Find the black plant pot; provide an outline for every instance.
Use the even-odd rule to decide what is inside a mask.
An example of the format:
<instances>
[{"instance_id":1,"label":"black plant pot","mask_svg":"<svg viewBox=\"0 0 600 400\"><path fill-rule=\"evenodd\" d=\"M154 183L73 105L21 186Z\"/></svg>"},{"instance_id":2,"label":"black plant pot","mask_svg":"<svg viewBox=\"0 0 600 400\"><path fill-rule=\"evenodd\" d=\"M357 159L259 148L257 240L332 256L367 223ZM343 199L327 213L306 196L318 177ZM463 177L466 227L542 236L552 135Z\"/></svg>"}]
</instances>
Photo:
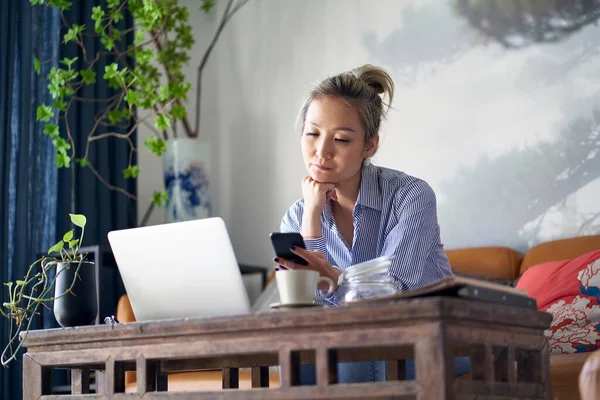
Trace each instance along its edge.
<instances>
[{"instance_id":1,"label":"black plant pot","mask_svg":"<svg viewBox=\"0 0 600 400\"><path fill-rule=\"evenodd\" d=\"M58 263L56 273L55 292L54 297L55 297L53 310L57 322L63 327L72 327L77 326L92 325L95 321L98 311L95 270L94 263L85 261L80 264L76 262L71 263L65 262ZM73 285L70 292L67 290ZM77 271L78 277L74 277Z\"/></svg>"}]
</instances>

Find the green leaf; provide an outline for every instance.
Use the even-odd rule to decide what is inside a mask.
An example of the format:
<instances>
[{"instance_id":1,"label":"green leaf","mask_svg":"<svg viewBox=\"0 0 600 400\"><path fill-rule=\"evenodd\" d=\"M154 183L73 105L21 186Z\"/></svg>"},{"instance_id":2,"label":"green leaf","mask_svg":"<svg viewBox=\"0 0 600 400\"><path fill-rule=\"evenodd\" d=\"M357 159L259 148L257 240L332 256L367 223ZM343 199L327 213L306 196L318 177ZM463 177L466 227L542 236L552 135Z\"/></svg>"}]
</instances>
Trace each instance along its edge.
<instances>
[{"instance_id":1,"label":"green leaf","mask_svg":"<svg viewBox=\"0 0 600 400\"><path fill-rule=\"evenodd\" d=\"M134 55L139 66L140 65L145 65L151 62L155 54L154 53L151 49L139 49L135 51Z\"/></svg>"},{"instance_id":2,"label":"green leaf","mask_svg":"<svg viewBox=\"0 0 600 400\"><path fill-rule=\"evenodd\" d=\"M124 99L129 105L136 106L140 105L141 102L139 93L134 90L129 90L126 96L124 96Z\"/></svg>"},{"instance_id":3,"label":"green leaf","mask_svg":"<svg viewBox=\"0 0 600 400\"><path fill-rule=\"evenodd\" d=\"M207 13L213 8L215 4L214 0L202 0L202 4L201 9L206 13Z\"/></svg>"},{"instance_id":4,"label":"green leaf","mask_svg":"<svg viewBox=\"0 0 600 400\"><path fill-rule=\"evenodd\" d=\"M51 107L44 104L43 104L39 106L38 106L36 114L36 121L48 122L55 115Z\"/></svg>"},{"instance_id":5,"label":"green leaf","mask_svg":"<svg viewBox=\"0 0 600 400\"><path fill-rule=\"evenodd\" d=\"M65 155L67 154L67 151L71 149L71 144L64 139L59 137L56 137L58 138L53 139L52 143L58 153Z\"/></svg>"},{"instance_id":6,"label":"green leaf","mask_svg":"<svg viewBox=\"0 0 600 400\"><path fill-rule=\"evenodd\" d=\"M156 206L161 207L165 205L169 198L168 194L164 188L162 191L158 192L154 192L152 197L152 201Z\"/></svg>"},{"instance_id":7,"label":"green leaf","mask_svg":"<svg viewBox=\"0 0 600 400\"><path fill-rule=\"evenodd\" d=\"M49 0L49 4L55 7L60 9L67 10L71 7L72 3L72 1L70 0Z\"/></svg>"},{"instance_id":8,"label":"green leaf","mask_svg":"<svg viewBox=\"0 0 600 400\"><path fill-rule=\"evenodd\" d=\"M63 239L64 242L70 242L72 240L74 231L72 230L71 230L64 234Z\"/></svg>"},{"instance_id":9,"label":"green leaf","mask_svg":"<svg viewBox=\"0 0 600 400\"><path fill-rule=\"evenodd\" d=\"M125 179L136 178L138 177L140 171L138 165L133 165L123 170L123 175Z\"/></svg>"},{"instance_id":10,"label":"green leaf","mask_svg":"<svg viewBox=\"0 0 600 400\"><path fill-rule=\"evenodd\" d=\"M165 114L164 113L160 113L156 115L155 126L159 131L163 131L167 129L171 126L170 118Z\"/></svg>"},{"instance_id":11,"label":"green leaf","mask_svg":"<svg viewBox=\"0 0 600 400\"><path fill-rule=\"evenodd\" d=\"M58 125L54 124L46 124L43 132L44 134L49 136L53 140L58 138L60 134L59 133L59 129Z\"/></svg>"},{"instance_id":12,"label":"green leaf","mask_svg":"<svg viewBox=\"0 0 600 400\"><path fill-rule=\"evenodd\" d=\"M112 125L116 125L120 123L124 118L125 117L123 114L122 110L117 109L113 109L108 112L108 118L110 122Z\"/></svg>"},{"instance_id":13,"label":"green leaf","mask_svg":"<svg viewBox=\"0 0 600 400\"><path fill-rule=\"evenodd\" d=\"M58 111L66 111L67 105L68 104L64 101L59 99L53 101L53 105L52 107L56 109Z\"/></svg>"},{"instance_id":14,"label":"green leaf","mask_svg":"<svg viewBox=\"0 0 600 400\"><path fill-rule=\"evenodd\" d=\"M90 68L84 69L79 71L79 73L83 79L84 83L87 85L95 84L96 82L96 72L91 69L91 66Z\"/></svg>"},{"instance_id":15,"label":"green leaf","mask_svg":"<svg viewBox=\"0 0 600 400\"><path fill-rule=\"evenodd\" d=\"M41 64L38 58L36 57L34 57L34 68L35 72L39 75L40 74Z\"/></svg>"},{"instance_id":16,"label":"green leaf","mask_svg":"<svg viewBox=\"0 0 600 400\"><path fill-rule=\"evenodd\" d=\"M118 7L120 3L120 0L107 0L107 6L109 9L113 9Z\"/></svg>"},{"instance_id":17,"label":"green leaf","mask_svg":"<svg viewBox=\"0 0 600 400\"><path fill-rule=\"evenodd\" d=\"M105 13L101 6L96 6L92 8L92 19L95 23L95 28L96 30L100 28L102 23L102 20L105 14Z\"/></svg>"},{"instance_id":18,"label":"green leaf","mask_svg":"<svg viewBox=\"0 0 600 400\"><path fill-rule=\"evenodd\" d=\"M25 281L21 280L16 280L16 284L17 288L19 286L23 286L25 283Z\"/></svg>"},{"instance_id":19,"label":"green leaf","mask_svg":"<svg viewBox=\"0 0 600 400\"><path fill-rule=\"evenodd\" d=\"M67 86L66 86L62 88L61 87L60 96L63 97L67 97L73 94L73 90L71 87Z\"/></svg>"},{"instance_id":20,"label":"green leaf","mask_svg":"<svg viewBox=\"0 0 600 400\"><path fill-rule=\"evenodd\" d=\"M116 63L112 63L106 66L105 67L105 73L103 77L105 79L110 79L116 77L118 73L118 64Z\"/></svg>"},{"instance_id":21,"label":"green leaf","mask_svg":"<svg viewBox=\"0 0 600 400\"><path fill-rule=\"evenodd\" d=\"M183 119L187 114L186 108L179 104L175 104L171 109L170 112L174 119Z\"/></svg>"},{"instance_id":22,"label":"green leaf","mask_svg":"<svg viewBox=\"0 0 600 400\"><path fill-rule=\"evenodd\" d=\"M185 83L172 85L171 89L171 93L174 98L179 99L187 99L187 93L190 89L192 85L188 82L183 82Z\"/></svg>"},{"instance_id":23,"label":"green leaf","mask_svg":"<svg viewBox=\"0 0 600 400\"><path fill-rule=\"evenodd\" d=\"M71 27L63 37L63 43L66 44L71 41L76 41L84 30L85 29L85 25L79 25L75 24L71 26Z\"/></svg>"},{"instance_id":24,"label":"green leaf","mask_svg":"<svg viewBox=\"0 0 600 400\"><path fill-rule=\"evenodd\" d=\"M159 88L159 92L158 97L159 101L164 102L165 102L169 99L170 95L169 85L161 85Z\"/></svg>"},{"instance_id":25,"label":"green leaf","mask_svg":"<svg viewBox=\"0 0 600 400\"><path fill-rule=\"evenodd\" d=\"M61 84L58 84L54 82L47 84L47 86L51 95L53 99L59 99L61 96L62 91L62 87Z\"/></svg>"},{"instance_id":26,"label":"green leaf","mask_svg":"<svg viewBox=\"0 0 600 400\"><path fill-rule=\"evenodd\" d=\"M69 214L71 219L71 221L74 225L79 227L83 229L85 226L87 221L85 216L81 214Z\"/></svg>"},{"instance_id":27,"label":"green leaf","mask_svg":"<svg viewBox=\"0 0 600 400\"><path fill-rule=\"evenodd\" d=\"M77 163L83 168L88 166L89 165L89 161L87 159L83 158L76 158L75 161Z\"/></svg>"},{"instance_id":28,"label":"green leaf","mask_svg":"<svg viewBox=\"0 0 600 400\"><path fill-rule=\"evenodd\" d=\"M140 30L137 30L135 34L134 41L134 45L138 45L141 44L144 40L144 32Z\"/></svg>"},{"instance_id":29,"label":"green leaf","mask_svg":"<svg viewBox=\"0 0 600 400\"><path fill-rule=\"evenodd\" d=\"M118 11L113 14L113 16L114 22L117 23L122 20L124 19L124 15L119 11ZM119 37L120 38L115 40L120 40L121 38L120 34Z\"/></svg>"},{"instance_id":30,"label":"green leaf","mask_svg":"<svg viewBox=\"0 0 600 400\"><path fill-rule=\"evenodd\" d=\"M121 39L121 32L119 29L113 28L112 31L112 35L113 45L114 43L115 42L119 42ZM118 22L116 16L115 18L115 22Z\"/></svg>"},{"instance_id":31,"label":"green leaf","mask_svg":"<svg viewBox=\"0 0 600 400\"><path fill-rule=\"evenodd\" d=\"M166 142L162 139L155 136L151 136L144 142L144 146L151 150L154 153L159 156L161 156L165 151L166 153L167 147Z\"/></svg>"},{"instance_id":32,"label":"green leaf","mask_svg":"<svg viewBox=\"0 0 600 400\"><path fill-rule=\"evenodd\" d=\"M71 249L75 247L79 242L79 240L77 239L73 240L72 239L69 243L69 248Z\"/></svg>"},{"instance_id":33,"label":"green leaf","mask_svg":"<svg viewBox=\"0 0 600 400\"><path fill-rule=\"evenodd\" d=\"M67 66L70 70L73 63L74 64L78 59L78 57L71 58L67 58L65 57L59 62ZM73 74L70 74L65 77L71 79L66 79L67 81L73 79Z\"/></svg>"},{"instance_id":34,"label":"green leaf","mask_svg":"<svg viewBox=\"0 0 600 400\"><path fill-rule=\"evenodd\" d=\"M56 156L55 163L58 169L59 168L69 168L70 166L71 157L70 157L66 154L61 153L57 153Z\"/></svg>"},{"instance_id":35,"label":"green leaf","mask_svg":"<svg viewBox=\"0 0 600 400\"><path fill-rule=\"evenodd\" d=\"M44 4L44 0L30 0L31 4L34 5L42 5Z\"/></svg>"},{"instance_id":36,"label":"green leaf","mask_svg":"<svg viewBox=\"0 0 600 400\"><path fill-rule=\"evenodd\" d=\"M64 242L62 241L59 242L53 246L48 250L48 254L55 253L53 252L59 253L63 250L64 246Z\"/></svg>"},{"instance_id":37,"label":"green leaf","mask_svg":"<svg viewBox=\"0 0 600 400\"><path fill-rule=\"evenodd\" d=\"M103 35L100 40L100 41L108 51L112 51L113 50L115 46L114 42L112 38L106 35Z\"/></svg>"}]
</instances>

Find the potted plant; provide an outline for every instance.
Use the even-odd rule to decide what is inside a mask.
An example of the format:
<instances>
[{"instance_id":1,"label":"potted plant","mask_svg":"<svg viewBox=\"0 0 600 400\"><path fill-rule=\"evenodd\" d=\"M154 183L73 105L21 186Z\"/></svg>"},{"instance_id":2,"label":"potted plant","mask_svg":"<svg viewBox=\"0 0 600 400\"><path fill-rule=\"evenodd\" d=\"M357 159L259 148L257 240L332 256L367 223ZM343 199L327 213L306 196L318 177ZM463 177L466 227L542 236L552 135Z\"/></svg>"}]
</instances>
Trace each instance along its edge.
<instances>
[{"instance_id":1,"label":"potted plant","mask_svg":"<svg viewBox=\"0 0 600 400\"><path fill-rule=\"evenodd\" d=\"M15 358L21 346L22 341L30 330L34 316L40 313L40 306L50 309L51 304L55 317L62 327L88 325L95 321L98 311L94 263L86 260L87 254L79 252L83 238L86 222L86 216L78 214L70 214L71 222L81 230L79 238L75 238L75 231L71 230L64 234L63 239L50 248L47 255L43 256L30 265L23 279L3 284L8 287L9 297L0 310L3 316L11 320L9 338L1 356L1 363L5 366Z\"/></svg>"},{"instance_id":2,"label":"potted plant","mask_svg":"<svg viewBox=\"0 0 600 400\"><path fill-rule=\"evenodd\" d=\"M202 81L202 74L209 58L225 26L249 0L227 0L219 25L203 55L196 71L195 104L195 122L191 125L186 107L191 84L183 69L189 62L189 55L195 42L189 22L189 9L174 0L108 0L101 6L93 7L90 26L72 23L65 18L65 13L72 5L72 0L29 0L33 4L58 8L61 15L60 40L65 45L75 44L80 50L78 57L61 59L47 76L53 103L41 105L37 110L37 120L46 123L44 133L50 137L56 150L56 165L60 168L71 168L73 162L90 170L107 187L135 200L136 196L124 189L112 184L99 174L89 157L90 148L98 141L113 138L127 141L129 148L128 167L122 171L125 178L136 178L141 172L133 157L139 149L131 138L140 124L150 129L154 134L143 143L145 148L163 158L165 189L154 192L151 206L142 220L143 226L154 206L167 205L167 221L205 217L211 214L207 167L210 152L207 145L199 140ZM96 116L93 129L86 133L85 152L77 155L75 143L69 124L69 111L73 104L88 101L102 104L104 110ZM113 91L108 98L84 98L80 93L86 86L95 84L97 80L105 80ZM198 0L199 7L208 14L215 5L215 0ZM125 13L131 14L135 26L123 29L122 23ZM107 60L107 65L100 75L93 68L100 60ZM34 69L39 73L41 63L52 61L34 59ZM88 40L94 36L102 44L98 49ZM131 45L124 45L124 39L134 37ZM54 122L56 117L65 122L62 126Z\"/></svg>"}]
</instances>

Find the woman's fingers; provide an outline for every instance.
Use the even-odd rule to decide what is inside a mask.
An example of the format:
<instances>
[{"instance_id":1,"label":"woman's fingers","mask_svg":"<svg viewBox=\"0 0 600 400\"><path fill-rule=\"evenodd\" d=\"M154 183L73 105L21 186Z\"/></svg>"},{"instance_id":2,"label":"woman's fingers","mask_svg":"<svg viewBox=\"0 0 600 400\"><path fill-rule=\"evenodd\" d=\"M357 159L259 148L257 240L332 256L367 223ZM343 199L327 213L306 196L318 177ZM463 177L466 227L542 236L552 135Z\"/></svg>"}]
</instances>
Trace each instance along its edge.
<instances>
[{"instance_id":1,"label":"woman's fingers","mask_svg":"<svg viewBox=\"0 0 600 400\"><path fill-rule=\"evenodd\" d=\"M307 266L304 266L296 263L292 261L281 258L275 258L274 261L278 266L281 269L287 269L291 270L298 269L307 269Z\"/></svg>"},{"instance_id":2,"label":"woman's fingers","mask_svg":"<svg viewBox=\"0 0 600 400\"><path fill-rule=\"evenodd\" d=\"M289 250L295 254L303 258L304 259L309 263L313 263L317 261L318 259L317 253L322 254L320 252L316 251L315 252L305 249L298 247L294 246Z\"/></svg>"}]
</instances>

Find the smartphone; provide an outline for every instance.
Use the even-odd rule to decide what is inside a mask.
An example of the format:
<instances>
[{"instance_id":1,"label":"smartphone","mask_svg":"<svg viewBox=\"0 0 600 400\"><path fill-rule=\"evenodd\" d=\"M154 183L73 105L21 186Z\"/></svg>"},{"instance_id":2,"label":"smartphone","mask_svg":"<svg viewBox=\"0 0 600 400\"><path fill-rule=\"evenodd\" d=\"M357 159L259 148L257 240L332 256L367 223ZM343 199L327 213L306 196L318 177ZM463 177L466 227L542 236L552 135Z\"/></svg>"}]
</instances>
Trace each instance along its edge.
<instances>
[{"instance_id":1,"label":"smartphone","mask_svg":"<svg viewBox=\"0 0 600 400\"><path fill-rule=\"evenodd\" d=\"M296 263L302 265L307 265L308 263L306 260L291 252L291 247L293 246L305 249L306 248L301 234L292 232L290 233L272 232L270 237L276 256Z\"/></svg>"}]
</instances>

